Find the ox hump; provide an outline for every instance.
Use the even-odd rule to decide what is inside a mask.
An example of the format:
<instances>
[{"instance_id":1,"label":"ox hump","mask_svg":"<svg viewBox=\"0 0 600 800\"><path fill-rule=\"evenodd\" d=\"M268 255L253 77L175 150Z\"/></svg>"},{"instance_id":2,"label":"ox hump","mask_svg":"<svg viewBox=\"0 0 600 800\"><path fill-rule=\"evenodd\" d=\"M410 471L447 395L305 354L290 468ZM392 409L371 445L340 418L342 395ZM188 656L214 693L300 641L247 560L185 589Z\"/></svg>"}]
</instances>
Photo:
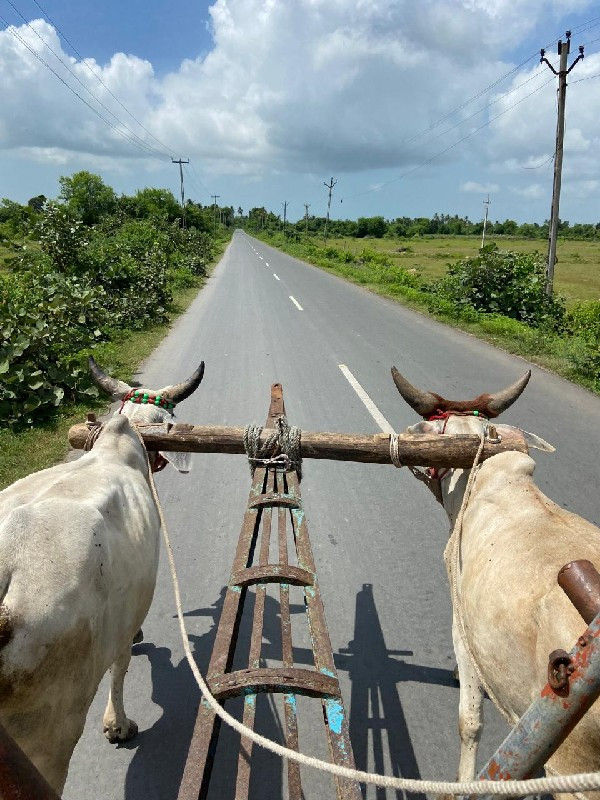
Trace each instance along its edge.
<instances>
[{"instance_id":1,"label":"ox hump","mask_svg":"<svg viewBox=\"0 0 600 800\"><path fill-rule=\"evenodd\" d=\"M111 459L120 458L129 466L145 471L147 464L146 451L136 432L125 415L116 415L105 423L102 432L91 453L103 457L107 454Z\"/></svg>"}]
</instances>

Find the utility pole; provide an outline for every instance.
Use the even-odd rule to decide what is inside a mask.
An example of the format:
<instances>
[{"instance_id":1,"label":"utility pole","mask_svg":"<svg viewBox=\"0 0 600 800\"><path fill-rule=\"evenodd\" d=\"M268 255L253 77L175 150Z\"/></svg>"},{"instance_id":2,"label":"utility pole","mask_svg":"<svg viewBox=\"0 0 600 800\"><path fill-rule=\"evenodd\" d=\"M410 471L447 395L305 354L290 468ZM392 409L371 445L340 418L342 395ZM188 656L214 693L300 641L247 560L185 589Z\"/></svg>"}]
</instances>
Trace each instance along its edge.
<instances>
[{"instance_id":1,"label":"utility pole","mask_svg":"<svg viewBox=\"0 0 600 800\"><path fill-rule=\"evenodd\" d=\"M483 249L484 245L486 229L488 220L489 206L490 204L489 193L486 201L482 201L485 207L485 214L483 226L482 238L481 245L481 249Z\"/></svg>"},{"instance_id":2,"label":"utility pole","mask_svg":"<svg viewBox=\"0 0 600 800\"><path fill-rule=\"evenodd\" d=\"M333 176L329 184L325 183L324 185L329 191L327 211L324 233L324 239L325 245L327 242L327 230L329 221L331 200L332 192L334 186L336 185L337 181L334 181Z\"/></svg>"},{"instance_id":3,"label":"utility pole","mask_svg":"<svg viewBox=\"0 0 600 800\"><path fill-rule=\"evenodd\" d=\"M283 207L283 233L285 239L286 227L286 213L287 209L288 201L285 201L281 203Z\"/></svg>"},{"instance_id":4,"label":"utility pole","mask_svg":"<svg viewBox=\"0 0 600 800\"><path fill-rule=\"evenodd\" d=\"M213 233L216 234L216 200L221 196L217 195L210 195L213 200Z\"/></svg>"},{"instance_id":5,"label":"utility pole","mask_svg":"<svg viewBox=\"0 0 600 800\"><path fill-rule=\"evenodd\" d=\"M308 209L311 205L308 203L304 203L305 211L305 231L307 235L308 233Z\"/></svg>"},{"instance_id":6,"label":"utility pole","mask_svg":"<svg viewBox=\"0 0 600 800\"><path fill-rule=\"evenodd\" d=\"M559 79L558 94L558 108L552 201L549 231L548 258L546 272L546 294L551 296L553 292L554 269L556 261L557 237L559 218L559 209L563 155L563 145L564 135L567 76L577 63L584 58L584 49L583 45L579 47L579 55L568 69L567 62L570 49L571 31L566 31L566 41L558 40L558 53L560 57L559 72L555 69L545 57L545 49L540 49L540 63L545 63Z\"/></svg>"},{"instance_id":7,"label":"utility pole","mask_svg":"<svg viewBox=\"0 0 600 800\"><path fill-rule=\"evenodd\" d=\"M186 226L186 212L185 208L184 187L184 179L183 174L182 165L189 163L189 159L185 160L180 159L176 160L172 158L172 163L179 164L180 176L181 203L182 207L182 226L185 230Z\"/></svg>"}]
</instances>

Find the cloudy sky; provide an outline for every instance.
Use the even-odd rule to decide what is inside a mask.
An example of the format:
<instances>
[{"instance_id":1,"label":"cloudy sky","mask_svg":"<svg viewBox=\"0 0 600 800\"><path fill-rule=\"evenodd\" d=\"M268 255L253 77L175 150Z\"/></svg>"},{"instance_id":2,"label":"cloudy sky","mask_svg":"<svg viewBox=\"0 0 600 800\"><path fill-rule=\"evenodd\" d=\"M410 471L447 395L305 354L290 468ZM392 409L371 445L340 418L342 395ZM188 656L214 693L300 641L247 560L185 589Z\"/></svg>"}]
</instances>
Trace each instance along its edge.
<instances>
[{"instance_id":1,"label":"cloudy sky","mask_svg":"<svg viewBox=\"0 0 600 800\"><path fill-rule=\"evenodd\" d=\"M596 0L221 0L193 0L0 0L0 196L24 202L36 194L58 195L58 177L84 168L99 174L119 192L131 193L145 186L162 186L179 193L179 173L171 158L190 159L185 168L186 196L207 205L216 193L221 204L245 209L261 204L278 214L287 200L289 219L302 217L307 202L310 214L324 215L327 202L326 182L335 179L331 212L334 217L431 215L436 212L481 217L488 192L491 218L541 222L549 216L556 123L556 78L539 60L539 48L546 45L551 63L558 64L556 42L569 29L573 30L570 65L583 43L586 55L569 76L561 217L571 221L600 222L600 3Z\"/></svg>"}]
</instances>

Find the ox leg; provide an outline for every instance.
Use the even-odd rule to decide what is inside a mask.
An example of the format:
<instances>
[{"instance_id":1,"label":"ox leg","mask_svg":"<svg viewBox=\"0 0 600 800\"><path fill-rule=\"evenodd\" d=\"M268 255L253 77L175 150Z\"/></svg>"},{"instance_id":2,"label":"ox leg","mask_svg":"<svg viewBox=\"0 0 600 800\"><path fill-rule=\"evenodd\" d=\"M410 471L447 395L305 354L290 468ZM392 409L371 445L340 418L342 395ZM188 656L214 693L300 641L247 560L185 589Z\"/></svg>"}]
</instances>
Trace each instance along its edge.
<instances>
[{"instance_id":1,"label":"ox leg","mask_svg":"<svg viewBox=\"0 0 600 800\"><path fill-rule=\"evenodd\" d=\"M103 730L105 735L110 742L124 741L131 738L136 734L138 729L137 724L126 717L123 701L123 691L124 681L131 657L131 645L128 645L110 668L111 676L111 685L108 702L103 719Z\"/></svg>"},{"instance_id":2,"label":"ox leg","mask_svg":"<svg viewBox=\"0 0 600 800\"><path fill-rule=\"evenodd\" d=\"M482 708L484 693L473 665L463 643L457 623L454 618L453 623L453 641L457 662L460 684L459 707L459 732L461 743L461 749L457 780L462 781L474 780L475 775L477 750L483 725Z\"/></svg>"}]
</instances>

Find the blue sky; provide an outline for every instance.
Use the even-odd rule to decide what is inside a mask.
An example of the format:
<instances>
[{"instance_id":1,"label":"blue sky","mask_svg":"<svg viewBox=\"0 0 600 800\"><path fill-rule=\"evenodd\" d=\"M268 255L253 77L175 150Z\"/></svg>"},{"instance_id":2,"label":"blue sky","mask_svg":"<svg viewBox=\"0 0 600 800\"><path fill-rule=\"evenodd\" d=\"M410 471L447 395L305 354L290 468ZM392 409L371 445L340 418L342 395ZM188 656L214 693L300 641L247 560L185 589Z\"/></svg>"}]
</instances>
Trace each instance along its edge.
<instances>
[{"instance_id":1,"label":"blue sky","mask_svg":"<svg viewBox=\"0 0 600 800\"><path fill-rule=\"evenodd\" d=\"M491 218L542 221L549 216L556 118L556 79L539 65L538 49L573 29L572 62L579 44L586 44L586 58L571 72L568 95L561 217L572 221L600 222L599 106L600 101L600 3L587 0L292 0L142 1L92 3L87 0L0 0L0 30L0 76L4 97L0 113L0 195L24 202L34 194L58 195L58 177L84 168L99 174L119 192L131 193L145 186L161 186L179 193L179 173L170 156L191 159L185 173L186 195L207 205L216 193L220 203L245 209L261 204L278 214L288 200L288 218L299 219L310 202L310 213L325 214L327 199L326 180L336 178L331 212L334 217L431 215L436 212L480 218L489 191ZM547 55L556 62L556 44L550 45ZM67 44L56 28L73 44L86 63ZM80 94L97 114L72 93Z\"/></svg>"}]
</instances>

